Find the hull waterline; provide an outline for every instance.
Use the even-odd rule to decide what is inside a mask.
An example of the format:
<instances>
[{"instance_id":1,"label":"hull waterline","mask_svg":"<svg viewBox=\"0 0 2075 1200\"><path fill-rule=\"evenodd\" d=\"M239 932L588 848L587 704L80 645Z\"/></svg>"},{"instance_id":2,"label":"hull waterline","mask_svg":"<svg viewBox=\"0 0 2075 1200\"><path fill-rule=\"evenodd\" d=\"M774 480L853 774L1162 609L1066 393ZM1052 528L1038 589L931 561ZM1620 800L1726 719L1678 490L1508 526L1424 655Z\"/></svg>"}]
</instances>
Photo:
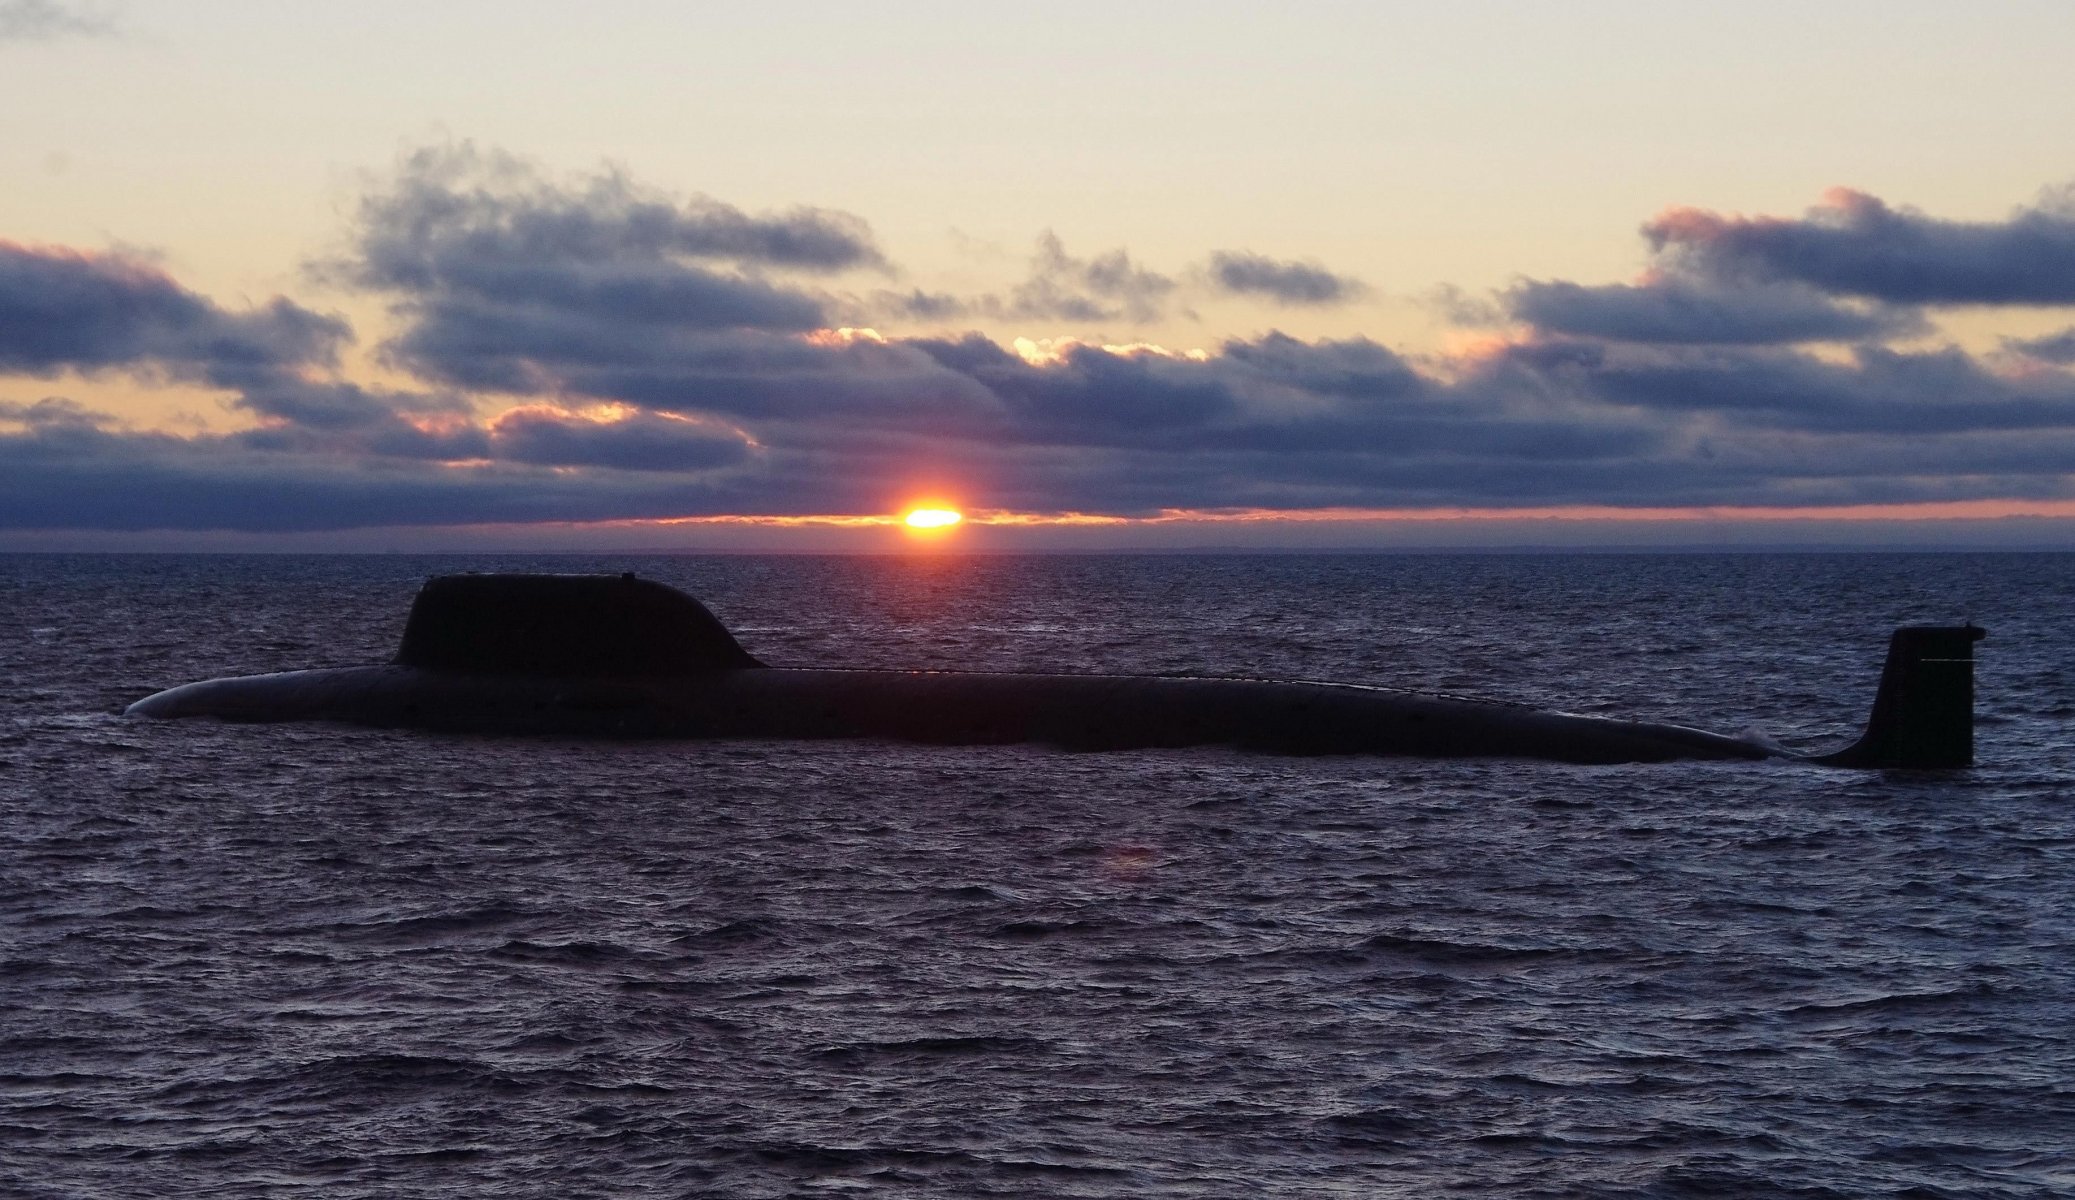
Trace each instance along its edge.
<instances>
[{"instance_id":1,"label":"hull waterline","mask_svg":"<svg viewBox=\"0 0 2075 1200\"><path fill-rule=\"evenodd\" d=\"M321 721L463 733L654 738L878 738L933 744L1045 743L1074 749L1113 750L1218 745L1268 753L1527 758L1586 764L1782 758L1853 767L1951 768L1972 764L1972 644L1984 634L1973 626L1903 628L1892 637L1878 697L1865 736L1841 751L1805 759L1752 741L1674 725L1580 716L1502 703L1356 685L1222 678L771 668L751 656L704 606L678 591L630 576L463 575L434 578L420 590L395 664L219 679L170 689L131 704L129 715L154 718L210 717L241 722Z\"/></svg>"},{"instance_id":2,"label":"hull waterline","mask_svg":"<svg viewBox=\"0 0 2075 1200\"><path fill-rule=\"evenodd\" d=\"M613 678L564 680L382 666L308 671L217 680L175 688L132 705L130 715L152 717L210 716L233 721L325 720L380 727L475 733L656 738L876 738L947 745L1037 742L1086 751L1220 745L1267 753L1522 757L1581 763L1655 762L1682 759L1760 759L1779 754L1755 743L1682 727L1545 712L1522 706L1346 685L1237 679L754 668L711 672L692 680Z\"/></svg>"}]
</instances>

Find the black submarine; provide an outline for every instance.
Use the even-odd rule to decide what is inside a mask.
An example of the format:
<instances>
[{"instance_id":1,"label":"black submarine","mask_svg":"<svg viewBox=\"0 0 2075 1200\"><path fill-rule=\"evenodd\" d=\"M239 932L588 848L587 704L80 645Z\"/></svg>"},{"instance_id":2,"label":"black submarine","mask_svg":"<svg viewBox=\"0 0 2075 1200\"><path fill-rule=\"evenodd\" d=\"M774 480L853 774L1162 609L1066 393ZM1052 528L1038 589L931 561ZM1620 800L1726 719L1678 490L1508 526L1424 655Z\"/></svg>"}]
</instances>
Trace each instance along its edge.
<instances>
[{"instance_id":1,"label":"black submarine","mask_svg":"<svg viewBox=\"0 0 2075 1200\"><path fill-rule=\"evenodd\" d=\"M1946 769L1973 765L1973 644L1986 634L1974 625L1901 628L1894 633L1871 717L1863 737L1835 753L1804 756L1749 740L1673 725L1547 712L1520 705L1361 685L1232 678L768 667L747 652L703 603L663 584L626 575L461 574L431 578L416 596L397 657L390 664L287 672L198 682L160 692L129 705L127 715L154 718L209 717L238 722L324 721L459 733L657 738L876 738L949 745L1039 742L1085 751L1220 745L1277 754L1524 758L1586 764L1778 758L1842 767Z\"/></svg>"}]
</instances>

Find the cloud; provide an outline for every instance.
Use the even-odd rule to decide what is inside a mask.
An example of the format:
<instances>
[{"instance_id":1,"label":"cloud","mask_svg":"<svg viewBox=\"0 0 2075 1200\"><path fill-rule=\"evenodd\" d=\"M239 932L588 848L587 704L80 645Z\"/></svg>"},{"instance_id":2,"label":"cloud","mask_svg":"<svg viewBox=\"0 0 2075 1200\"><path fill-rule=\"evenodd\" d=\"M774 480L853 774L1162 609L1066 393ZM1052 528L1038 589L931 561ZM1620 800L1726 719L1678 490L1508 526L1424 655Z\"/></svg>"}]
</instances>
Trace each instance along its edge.
<instances>
[{"instance_id":1,"label":"cloud","mask_svg":"<svg viewBox=\"0 0 2075 1200\"><path fill-rule=\"evenodd\" d=\"M1507 311L1544 333L1646 343L1693 344L1771 344L1879 339L1922 332L1927 326L1921 315L1912 309L1842 304L1809 286L1789 283L1723 284L1712 279L1671 276L1640 285L1583 285L1566 281L1524 281L1501 296Z\"/></svg>"},{"instance_id":2,"label":"cloud","mask_svg":"<svg viewBox=\"0 0 2075 1200\"><path fill-rule=\"evenodd\" d=\"M2014 377L1999 375L1956 348L1910 354L1880 347L1859 347L1847 362L1773 349L1651 348L1539 344L1515 347L1505 357L1586 404L1626 407L1685 417L1714 431L1742 431L1762 435L1784 432L1917 436L2000 431L2075 431L2075 378L2062 373Z\"/></svg>"},{"instance_id":3,"label":"cloud","mask_svg":"<svg viewBox=\"0 0 2075 1200\"><path fill-rule=\"evenodd\" d=\"M406 156L393 180L364 199L360 207L355 274L364 284L415 291L444 283L476 290L516 272L568 264L630 265L660 259L660 266L707 262L824 272L885 265L865 222L849 214L809 207L755 217L707 196L680 201L639 187L621 172L609 169L557 183L527 161L464 141L420 149Z\"/></svg>"},{"instance_id":4,"label":"cloud","mask_svg":"<svg viewBox=\"0 0 2075 1200\"><path fill-rule=\"evenodd\" d=\"M51 396L29 404L0 400L0 422L12 422L34 429L93 429L114 424L112 414L89 409L67 398Z\"/></svg>"},{"instance_id":5,"label":"cloud","mask_svg":"<svg viewBox=\"0 0 2075 1200\"><path fill-rule=\"evenodd\" d=\"M372 389L348 382L308 380L276 372L256 372L243 382L243 390L233 403L271 421L320 431L364 430L389 424L405 413L465 412L466 400L451 393L402 392Z\"/></svg>"},{"instance_id":6,"label":"cloud","mask_svg":"<svg viewBox=\"0 0 2075 1200\"><path fill-rule=\"evenodd\" d=\"M1655 249L1688 255L1699 268L1716 276L1799 282L1828 293L1900 304L2058 305L2075 303L2075 210L2065 196L2051 196L2038 206L2019 209L2001 223L1940 220L1908 208L1893 208L1871 194L1838 188L1800 219L1728 216L1696 208L1672 208L1646 224L1643 231Z\"/></svg>"},{"instance_id":7,"label":"cloud","mask_svg":"<svg viewBox=\"0 0 2075 1200\"><path fill-rule=\"evenodd\" d=\"M646 191L615 170L557 182L521 160L461 143L420 150L405 159L396 177L361 203L351 256L322 267L327 277L390 295L408 330L387 347L391 360L458 387L529 392L523 363L537 354L602 363L622 360L631 346L725 330L808 331L828 324L830 298L787 277L886 268L867 226L848 214L807 207L756 216L704 196L681 201Z\"/></svg>"},{"instance_id":8,"label":"cloud","mask_svg":"<svg viewBox=\"0 0 2075 1200\"><path fill-rule=\"evenodd\" d=\"M1069 256L1057 235L1049 231L1039 237L1027 277L1002 299L983 302L982 307L1009 318L1063 320L1082 324L1123 319L1140 324L1163 317L1165 304L1176 287L1174 280L1136 265L1124 249L1113 250L1087 260Z\"/></svg>"},{"instance_id":9,"label":"cloud","mask_svg":"<svg viewBox=\"0 0 2075 1200\"><path fill-rule=\"evenodd\" d=\"M0 241L0 372L46 378L69 370L89 375L122 371L146 384L164 379L222 389L230 406L252 412L263 424L243 436L252 444L366 453L419 442L413 415L463 413L469 402L455 393L372 389L336 377L339 350L352 341L352 329L340 318L308 310L279 296L246 312L230 312L179 284L155 265L134 255L26 247Z\"/></svg>"},{"instance_id":10,"label":"cloud","mask_svg":"<svg viewBox=\"0 0 2075 1200\"><path fill-rule=\"evenodd\" d=\"M1835 189L1800 218L1734 216L1691 207L1668 209L1642 227L1652 258L1641 280L1627 284L1586 284L1564 280L1525 280L1498 295L1500 307L1541 336L1658 345L1789 345L1805 343L1878 343L1933 333L1926 309L1960 304L2052 306L2075 304L2075 191L2056 192L1996 223L1942 220L1853 190ZM1478 323L1456 295L1454 308L1464 323ZM2053 352L2043 341L2035 358Z\"/></svg>"},{"instance_id":11,"label":"cloud","mask_svg":"<svg viewBox=\"0 0 2075 1200\"><path fill-rule=\"evenodd\" d=\"M882 290L873 294L860 319L864 320L879 314L889 315L900 319L939 322L972 316L977 307L971 300L953 294L929 292L918 287L904 292Z\"/></svg>"},{"instance_id":12,"label":"cloud","mask_svg":"<svg viewBox=\"0 0 2075 1200\"><path fill-rule=\"evenodd\" d=\"M0 519L9 525L178 526L272 530L745 513L886 512L930 479L973 506L1146 515L1170 507L1811 504L2071 494L2065 463L2075 460L2075 378L2056 371L2006 378L1959 351L1913 354L1870 349L1843 363L1771 347L1661 347L1549 342L1515 344L1435 376L1367 339L1322 342L1273 335L1229 342L1200 357L1064 343L1047 353L1016 354L984 338L791 341L795 353L737 357L731 384L696 394L670 389L677 406L527 404L480 423L459 414L330 431L308 422L222 437L183 438L105 428L47 400L5 409L26 428L0 437Z\"/></svg>"},{"instance_id":13,"label":"cloud","mask_svg":"<svg viewBox=\"0 0 2075 1200\"><path fill-rule=\"evenodd\" d=\"M1345 303L1366 293L1366 286L1352 277L1337 275L1315 262L1277 260L1245 251L1220 251L1212 254L1207 271L1215 287L1232 294L1260 296L1285 306L1327 306Z\"/></svg>"},{"instance_id":14,"label":"cloud","mask_svg":"<svg viewBox=\"0 0 2075 1200\"><path fill-rule=\"evenodd\" d=\"M15 41L49 40L66 36L104 36L114 32L114 25L105 15L86 6L59 3L55 0L0 0L0 43Z\"/></svg>"},{"instance_id":15,"label":"cloud","mask_svg":"<svg viewBox=\"0 0 2075 1200\"><path fill-rule=\"evenodd\" d=\"M62 370L159 369L187 379L213 380L255 367L329 363L352 332L341 320L313 312L280 298L248 313L231 313L183 287L153 265L133 256L25 246L0 240L0 371L45 376Z\"/></svg>"},{"instance_id":16,"label":"cloud","mask_svg":"<svg viewBox=\"0 0 2075 1200\"><path fill-rule=\"evenodd\" d=\"M1508 323L1508 315L1502 303L1451 284L1441 284L1429 289L1417 299L1419 303L1449 324L1464 328L1498 328Z\"/></svg>"},{"instance_id":17,"label":"cloud","mask_svg":"<svg viewBox=\"0 0 2075 1200\"><path fill-rule=\"evenodd\" d=\"M1850 189L1835 189L1799 219L1734 216L1691 207L1668 209L1642 227L1652 256L1642 280L1631 284L1585 284L1564 280L1526 280L1499 294L1499 305L1542 337L1592 339L1631 344L1753 346L1835 342L1873 344L1932 332L1925 308L1957 304L2053 306L2075 304L2075 191L2059 191L1997 223L1942 220ZM2057 343L2044 338L2009 348L2051 362ZM1456 294L1454 307L1464 323L1478 323Z\"/></svg>"},{"instance_id":18,"label":"cloud","mask_svg":"<svg viewBox=\"0 0 2075 1200\"><path fill-rule=\"evenodd\" d=\"M2075 365L2075 327L2054 334L2031 339L2005 339L2004 348L2044 362L2065 365Z\"/></svg>"},{"instance_id":19,"label":"cloud","mask_svg":"<svg viewBox=\"0 0 2075 1200\"><path fill-rule=\"evenodd\" d=\"M1143 265L1121 248L1081 258L1049 231L1038 238L1021 279L997 291L962 295L916 287L849 293L828 282L847 273L896 274L864 221L845 212L803 207L755 216L708 196L682 199L642 187L615 169L557 179L522 159L462 142L411 152L359 205L349 251L317 267L325 280L387 295L404 330L384 347L391 361L445 385L532 395L542 390L527 364L542 358L607 364L654 356L644 346L694 352L720 335L793 334L879 318L939 324L976 317L1013 322L1067 323L1083 331L1115 322L1141 326L1168 317L1181 292L1177 280ZM1321 286L1304 265L1258 262L1283 273L1268 281L1294 297Z\"/></svg>"},{"instance_id":20,"label":"cloud","mask_svg":"<svg viewBox=\"0 0 2075 1200\"><path fill-rule=\"evenodd\" d=\"M1178 279L1143 266L1121 247L1085 259L1071 254L1057 234L1048 231L1040 235L1026 264L1023 278L1001 291L962 295L913 288L903 292L880 290L857 309L861 319L890 318L899 321L919 321L940 325L957 319L984 318L999 322L1061 324L1081 333L1112 325L1143 326L1167 319L1170 315L1195 316L1186 308L1176 308L1188 291Z\"/></svg>"},{"instance_id":21,"label":"cloud","mask_svg":"<svg viewBox=\"0 0 2075 1200\"><path fill-rule=\"evenodd\" d=\"M927 487L977 508L1146 515L1170 508L1803 505L2075 495L2075 382L2064 335L2011 344L2021 357L1914 348L1918 310L1754 272L1665 243L1643 280L1625 286L1526 281L1500 296L1522 330L1452 356L1412 359L1366 337L1314 340L1270 332L1186 352L1058 337L1001 341L969 331L905 337L827 326L856 303L819 290L849 273L890 271L861 221L806 209L767 216L653 195L612 172L566 181L464 146L416 156L370 196L329 276L388 298L396 328L382 348L401 376L376 386L339 368L351 329L284 299L234 311L197 294L139 256L0 246L0 374L26 380L108 372L213 385L256 424L228 434L143 431L59 397L0 394L0 526L278 530L745 514L885 513ZM1022 288L973 299L885 289L876 302L1071 324L1169 312L1185 287L1118 252L1078 259L1048 234Z\"/></svg>"},{"instance_id":22,"label":"cloud","mask_svg":"<svg viewBox=\"0 0 2075 1200\"><path fill-rule=\"evenodd\" d=\"M857 309L861 319L890 318L940 324L954 319L982 317L1004 322L1063 322L1082 332L1108 324L1147 325L1177 314L1194 320L1195 313L1182 305L1190 295L1218 294L1266 300L1280 307L1329 307L1362 298L1369 290L1354 277L1337 275L1315 262L1277 260L1245 251L1220 251L1179 279L1144 267L1120 247L1086 259L1073 256L1056 234L1048 231L1039 238L1023 279L1002 292L963 296L914 288L902 292L879 290Z\"/></svg>"},{"instance_id":23,"label":"cloud","mask_svg":"<svg viewBox=\"0 0 2075 1200\"><path fill-rule=\"evenodd\" d=\"M0 525L8 528L145 529L216 529L250 531L309 531L369 526L605 519L634 515L666 516L704 505L706 488L682 480L565 473L543 468L491 466L461 470L410 460L386 462L277 451L213 437L181 438L163 434L48 428L0 438Z\"/></svg>"},{"instance_id":24,"label":"cloud","mask_svg":"<svg viewBox=\"0 0 2075 1200\"><path fill-rule=\"evenodd\" d=\"M599 416L572 413L547 407L531 406L511 409L498 416L489 426L491 454L506 461L547 466L595 466L637 471L693 472L738 464L748 457L752 443L741 431L710 422L660 414L626 411Z\"/></svg>"}]
</instances>

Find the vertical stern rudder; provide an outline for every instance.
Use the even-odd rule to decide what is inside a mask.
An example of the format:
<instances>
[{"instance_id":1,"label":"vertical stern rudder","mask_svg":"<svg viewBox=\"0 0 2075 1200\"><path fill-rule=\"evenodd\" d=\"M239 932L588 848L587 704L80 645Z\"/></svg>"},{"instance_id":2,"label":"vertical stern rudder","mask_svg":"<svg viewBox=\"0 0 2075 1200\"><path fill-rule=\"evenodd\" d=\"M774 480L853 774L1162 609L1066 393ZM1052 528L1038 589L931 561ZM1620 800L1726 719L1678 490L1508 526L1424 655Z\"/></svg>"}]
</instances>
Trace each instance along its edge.
<instances>
[{"instance_id":1,"label":"vertical stern rudder","mask_svg":"<svg viewBox=\"0 0 2075 1200\"><path fill-rule=\"evenodd\" d=\"M1860 740L1839 752L1811 757L1814 762L1843 767L1918 769L1949 769L1973 766L1973 645L1987 635L1983 628L1970 624L1954 626L1904 626L1893 633L1872 713Z\"/></svg>"}]
</instances>

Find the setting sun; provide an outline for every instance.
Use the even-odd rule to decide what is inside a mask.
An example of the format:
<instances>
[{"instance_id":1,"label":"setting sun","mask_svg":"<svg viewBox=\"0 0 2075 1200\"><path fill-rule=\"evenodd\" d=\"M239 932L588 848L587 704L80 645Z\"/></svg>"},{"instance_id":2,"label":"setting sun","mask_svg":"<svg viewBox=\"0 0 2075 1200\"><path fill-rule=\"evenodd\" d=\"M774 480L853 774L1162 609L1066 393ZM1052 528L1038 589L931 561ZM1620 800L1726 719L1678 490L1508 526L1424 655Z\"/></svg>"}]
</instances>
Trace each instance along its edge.
<instances>
[{"instance_id":1,"label":"setting sun","mask_svg":"<svg viewBox=\"0 0 2075 1200\"><path fill-rule=\"evenodd\" d=\"M918 508L908 512L904 518L904 523L912 529L925 530L945 529L958 525L964 518L957 510L937 508Z\"/></svg>"}]
</instances>

